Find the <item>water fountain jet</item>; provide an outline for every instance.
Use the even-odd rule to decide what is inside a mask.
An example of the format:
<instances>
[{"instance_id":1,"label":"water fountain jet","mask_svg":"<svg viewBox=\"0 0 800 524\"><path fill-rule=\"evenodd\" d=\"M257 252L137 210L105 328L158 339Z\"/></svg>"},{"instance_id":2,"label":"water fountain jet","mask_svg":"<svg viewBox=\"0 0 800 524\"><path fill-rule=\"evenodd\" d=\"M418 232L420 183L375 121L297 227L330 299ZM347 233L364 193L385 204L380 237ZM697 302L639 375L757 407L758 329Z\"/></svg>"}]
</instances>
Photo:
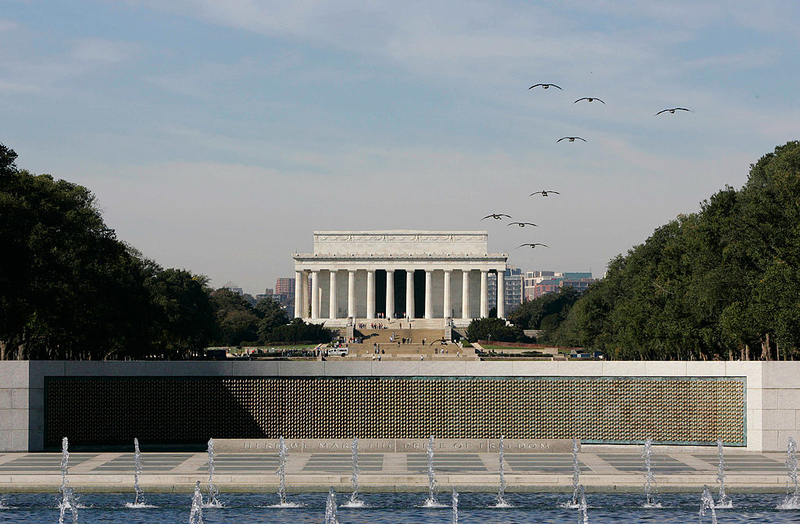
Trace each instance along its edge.
<instances>
[{"instance_id":1,"label":"water fountain jet","mask_svg":"<svg viewBox=\"0 0 800 524\"><path fill-rule=\"evenodd\" d=\"M661 504L657 503L653 494L653 485L655 482L655 478L652 471L652 443L651 439L647 439L644 444L644 447L642 453L645 463L645 468L646 472L645 479L645 489L646 501L643 507L650 508L660 508Z\"/></svg>"},{"instance_id":2,"label":"water fountain jet","mask_svg":"<svg viewBox=\"0 0 800 524\"><path fill-rule=\"evenodd\" d=\"M59 505L59 524L64 524L66 515L69 511L73 524L78 524L78 509L73 489L69 486L68 475L68 464L69 460L68 441L68 437L62 438L62 453L61 468L62 482L59 490L62 494L62 499Z\"/></svg>"},{"instance_id":3,"label":"water fountain jet","mask_svg":"<svg viewBox=\"0 0 800 524\"><path fill-rule=\"evenodd\" d=\"M588 507L583 486L579 486L579 494L577 506L579 517L578 522L584 524L589 524L588 513Z\"/></svg>"},{"instance_id":4,"label":"water fountain jet","mask_svg":"<svg viewBox=\"0 0 800 524\"><path fill-rule=\"evenodd\" d=\"M504 470L504 436L501 435L499 445L499 451L498 455L499 461L499 470L500 484L495 507L502 508L508 508L513 506L505 500L505 496L506 482Z\"/></svg>"},{"instance_id":5,"label":"water fountain jet","mask_svg":"<svg viewBox=\"0 0 800 524\"><path fill-rule=\"evenodd\" d=\"M452 524L458 524L458 494L455 486L452 491Z\"/></svg>"},{"instance_id":6,"label":"water fountain jet","mask_svg":"<svg viewBox=\"0 0 800 524\"><path fill-rule=\"evenodd\" d=\"M717 524L717 520L714 501L709 489L705 487L701 497L701 507L699 511L699 515L702 519L705 515L706 510L710 510L711 516L712 524Z\"/></svg>"},{"instance_id":7,"label":"water fountain jet","mask_svg":"<svg viewBox=\"0 0 800 524\"><path fill-rule=\"evenodd\" d=\"M191 510L190 511L189 524L203 524L202 510L203 508L203 498L200 486L200 481L197 481L196 484L192 500Z\"/></svg>"},{"instance_id":8,"label":"water fountain jet","mask_svg":"<svg viewBox=\"0 0 800 524\"><path fill-rule=\"evenodd\" d=\"M213 481L215 469L215 456L213 439L209 439L207 451L208 453L208 500L205 505L205 507L222 507L223 504L218 500L219 492Z\"/></svg>"},{"instance_id":9,"label":"water fountain jet","mask_svg":"<svg viewBox=\"0 0 800 524\"><path fill-rule=\"evenodd\" d=\"M717 481L719 484L719 492L718 499L714 506L717 508L733 508L732 500L727 496L725 488L725 477L726 479L725 471L724 452L722 440L718 439L717 441L719 460L718 472L717 477Z\"/></svg>"},{"instance_id":10,"label":"water fountain jet","mask_svg":"<svg viewBox=\"0 0 800 524\"><path fill-rule=\"evenodd\" d=\"M336 502L335 491L331 488L328 495L326 503L325 524L339 524L337 512L337 507Z\"/></svg>"},{"instance_id":11,"label":"water fountain jet","mask_svg":"<svg viewBox=\"0 0 800 524\"><path fill-rule=\"evenodd\" d=\"M571 502L569 506L573 508L579 508L580 502L580 474L581 472L578 460L578 440L574 437L572 440L572 451L573 473L572 477L573 489L573 494Z\"/></svg>"},{"instance_id":12,"label":"water fountain jet","mask_svg":"<svg viewBox=\"0 0 800 524\"><path fill-rule=\"evenodd\" d=\"M351 449L352 465L352 470L351 483L353 491L348 502L342 506L352 508L360 508L365 506L365 503L358 498L359 488L359 477L358 454L358 438L354 438Z\"/></svg>"},{"instance_id":13,"label":"water fountain jet","mask_svg":"<svg viewBox=\"0 0 800 524\"><path fill-rule=\"evenodd\" d=\"M797 464L796 449L796 443L793 437L789 437L787 448L787 454L786 465L788 469L789 482L794 485L794 493L788 493L784 501L777 506L777 509L800 509L800 492L798 492Z\"/></svg>"},{"instance_id":14,"label":"water fountain jet","mask_svg":"<svg viewBox=\"0 0 800 524\"><path fill-rule=\"evenodd\" d=\"M429 439L427 450L427 463L428 469L429 491L429 498L424 502L424 507L441 507L435 497L435 493L436 481L434 467L434 437L432 434Z\"/></svg>"}]
</instances>

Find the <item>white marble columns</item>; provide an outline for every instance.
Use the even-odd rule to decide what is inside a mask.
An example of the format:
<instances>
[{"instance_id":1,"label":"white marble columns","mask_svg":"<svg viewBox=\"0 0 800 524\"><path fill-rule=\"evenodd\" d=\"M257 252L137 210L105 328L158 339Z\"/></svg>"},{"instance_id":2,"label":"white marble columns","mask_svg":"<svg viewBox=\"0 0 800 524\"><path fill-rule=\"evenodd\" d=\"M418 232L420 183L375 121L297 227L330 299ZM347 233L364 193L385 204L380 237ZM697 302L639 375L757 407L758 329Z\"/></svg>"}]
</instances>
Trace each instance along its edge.
<instances>
[{"instance_id":1,"label":"white marble columns","mask_svg":"<svg viewBox=\"0 0 800 524\"><path fill-rule=\"evenodd\" d=\"M303 301L302 298L303 287L302 282L304 275L304 271L295 271L295 299L294 316L297 318L301 318L304 316L302 306Z\"/></svg>"},{"instance_id":2,"label":"white marble columns","mask_svg":"<svg viewBox=\"0 0 800 524\"><path fill-rule=\"evenodd\" d=\"M424 318L429 319L434 318L433 313L433 270L427 269L429 270L425 270L425 307Z\"/></svg>"},{"instance_id":3,"label":"white marble columns","mask_svg":"<svg viewBox=\"0 0 800 524\"><path fill-rule=\"evenodd\" d=\"M395 313L394 308L395 301L394 282L394 270L386 270L386 305L385 309L386 313L386 317L390 319L394 318Z\"/></svg>"},{"instance_id":4,"label":"white marble columns","mask_svg":"<svg viewBox=\"0 0 800 524\"><path fill-rule=\"evenodd\" d=\"M481 270L480 291L481 289L480 300L480 316L484 318L488 317L489 313L488 300L488 270Z\"/></svg>"},{"instance_id":5,"label":"white marble columns","mask_svg":"<svg viewBox=\"0 0 800 524\"><path fill-rule=\"evenodd\" d=\"M505 271L497 271L497 303L496 307L497 311L497 318L504 318L505 316L504 312L505 300L505 296L504 281Z\"/></svg>"},{"instance_id":6,"label":"white marble columns","mask_svg":"<svg viewBox=\"0 0 800 524\"><path fill-rule=\"evenodd\" d=\"M310 314L309 307L309 289L308 276L307 272L303 271L302 273L301 294L301 305L303 316L304 318Z\"/></svg>"},{"instance_id":7,"label":"white marble columns","mask_svg":"<svg viewBox=\"0 0 800 524\"><path fill-rule=\"evenodd\" d=\"M470 275L470 271L466 270L462 270L462 319L471 319L470 302L470 284L469 279Z\"/></svg>"},{"instance_id":8,"label":"white marble columns","mask_svg":"<svg viewBox=\"0 0 800 524\"><path fill-rule=\"evenodd\" d=\"M356 303L356 270L348 270L348 317L354 318L357 316Z\"/></svg>"},{"instance_id":9,"label":"white marble columns","mask_svg":"<svg viewBox=\"0 0 800 524\"><path fill-rule=\"evenodd\" d=\"M338 317L338 307L337 284L337 271L331 270L329 276L329 318L334 319Z\"/></svg>"},{"instance_id":10,"label":"white marble columns","mask_svg":"<svg viewBox=\"0 0 800 524\"><path fill-rule=\"evenodd\" d=\"M313 320L319 318L320 292L319 294L319 271L311 271L311 318Z\"/></svg>"},{"instance_id":11,"label":"white marble columns","mask_svg":"<svg viewBox=\"0 0 800 524\"><path fill-rule=\"evenodd\" d=\"M367 270L367 286L366 319L375 319L375 270Z\"/></svg>"},{"instance_id":12,"label":"white marble columns","mask_svg":"<svg viewBox=\"0 0 800 524\"><path fill-rule=\"evenodd\" d=\"M314 320L335 319L345 317L361 319L392 318L404 315L408 318L420 317L425 319L456 318L465 320L488 316L490 305L488 295L488 273L496 270L487 268L463 269L456 267L426 267L420 269L400 269L401 273L405 272L405 286L400 278L397 286L395 278L397 269L382 269L346 268L338 269L322 267L296 271L294 314L298 317ZM505 290L504 273L498 270L498 296L503 298ZM498 315L502 317L505 309L502 299L497 302ZM416 273L421 277L424 270L424 283L417 280ZM347 283L341 282L343 275L347 271ZM415 297L417 292L424 293L424 297ZM460 292L457 283L460 275L461 281ZM406 305L395 307L398 302ZM382 274L385 270L385 286Z\"/></svg>"},{"instance_id":13,"label":"white marble columns","mask_svg":"<svg viewBox=\"0 0 800 524\"><path fill-rule=\"evenodd\" d=\"M414 318L415 314L414 307L415 309L414 296L414 269L406 269L406 318Z\"/></svg>"},{"instance_id":14,"label":"white marble columns","mask_svg":"<svg viewBox=\"0 0 800 524\"><path fill-rule=\"evenodd\" d=\"M452 270L445 270L443 277L444 277L443 284L443 314L444 318L451 318L453 314L452 309L451 298L451 278Z\"/></svg>"}]
</instances>

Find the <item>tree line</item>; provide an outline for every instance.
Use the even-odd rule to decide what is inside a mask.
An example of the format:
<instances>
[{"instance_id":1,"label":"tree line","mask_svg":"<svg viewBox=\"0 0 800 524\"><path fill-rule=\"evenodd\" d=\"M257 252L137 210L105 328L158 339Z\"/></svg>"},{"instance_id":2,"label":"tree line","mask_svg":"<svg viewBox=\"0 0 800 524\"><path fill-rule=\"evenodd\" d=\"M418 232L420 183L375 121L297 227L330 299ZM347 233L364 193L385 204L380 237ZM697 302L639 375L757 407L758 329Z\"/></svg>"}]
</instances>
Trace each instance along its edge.
<instances>
[{"instance_id":1,"label":"tree line","mask_svg":"<svg viewBox=\"0 0 800 524\"><path fill-rule=\"evenodd\" d=\"M141 358L181 359L196 356L209 345L235 345L245 341L317 342L330 339L330 331L296 320L291 322L279 304L265 298L254 305L228 290L210 290L207 277L183 269L163 268L117 238L115 232L105 224L93 193L85 187L44 174L36 175L16 166L17 153L0 143L0 315L0 359L63 359L86 360Z\"/></svg>"},{"instance_id":2,"label":"tree line","mask_svg":"<svg viewBox=\"0 0 800 524\"><path fill-rule=\"evenodd\" d=\"M542 297L519 307L509 319L519 328L544 330L541 340L564 346L581 346L605 352L610 358L667 360L754 359L798 359L800 344L800 142L792 141L778 147L751 166L747 181L740 190L727 186L702 202L699 212L680 216L654 231L646 241L610 261L606 276L579 298L559 294Z\"/></svg>"}]
</instances>

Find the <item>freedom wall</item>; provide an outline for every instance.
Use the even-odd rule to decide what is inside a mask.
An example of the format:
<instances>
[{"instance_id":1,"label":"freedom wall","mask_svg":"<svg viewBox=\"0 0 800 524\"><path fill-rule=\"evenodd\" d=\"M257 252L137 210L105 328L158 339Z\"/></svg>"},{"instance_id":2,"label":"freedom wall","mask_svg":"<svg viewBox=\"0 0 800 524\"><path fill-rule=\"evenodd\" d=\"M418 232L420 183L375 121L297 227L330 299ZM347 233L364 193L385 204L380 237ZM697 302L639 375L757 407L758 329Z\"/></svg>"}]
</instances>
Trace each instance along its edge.
<instances>
[{"instance_id":1,"label":"freedom wall","mask_svg":"<svg viewBox=\"0 0 800 524\"><path fill-rule=\"evenodd\" d=\"M69 437L72 449L127 448L134 437L153 447L196 449L210 438L291 438L295 439L370 438L485 438L552 439L579 438L585 444L638 444L649 438L658 443L678 445L715 445L718 438L729 446L751 451L784 451L789 436L800 439L800 362L391 362L387 361L247 362L129 362L0 361L0 451L58 450L62 436Z\"/></svg>"}]
</instances>

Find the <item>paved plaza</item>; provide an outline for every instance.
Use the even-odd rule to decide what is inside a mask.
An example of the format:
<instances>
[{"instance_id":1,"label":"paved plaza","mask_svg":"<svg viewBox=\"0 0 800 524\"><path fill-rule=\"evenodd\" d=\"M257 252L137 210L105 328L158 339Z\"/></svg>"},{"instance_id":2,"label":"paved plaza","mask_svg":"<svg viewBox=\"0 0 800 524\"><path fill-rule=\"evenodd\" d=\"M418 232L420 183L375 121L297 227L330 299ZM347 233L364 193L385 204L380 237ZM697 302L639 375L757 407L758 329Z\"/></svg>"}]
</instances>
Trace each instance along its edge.
<instances>
[{"instance_id":1,"label":"paved plaza","mask_svg":"<svg viewBox=\"0 0 800 524\"><path fill-rule=\"evenodd\" d=\"M579 455L582 483L589 491L640 491L644 482L644 470L640 447L585 446ZM716 485L718 462L716 448L683 450L672 448L662 450L655 447L652 465L659 491L663 492L692 491ZM359 457L360 487L362 491L425 491L428 487L426 453L361 453ZM571 453L507 453L503 465L509 491L571 491L573 467ZM341 493L351 490L352 463L349 453L292 453L285 468L288 491L323 491L332 487ZM756 453L726 450L726 486L733 492L784 492L788 479L785 453ZM88 491L130 491L133 485L133 453L88 453L74 452L69 456L69 480L76 489ZM139 480L145 491L190 491L197 480L207 482L207 453L142 453L143 474ZM269 453L224 453L215 457L215 482L223 491L275 491L278 486L278 455ZM0 492L41 491L56 491L61 484L60 453L0 453ZM500 465L496 453L441 453L434 457L436 477L440 490L456 486L460 491L492 491L498 489Z\"/></svg>"}]
</instances>

